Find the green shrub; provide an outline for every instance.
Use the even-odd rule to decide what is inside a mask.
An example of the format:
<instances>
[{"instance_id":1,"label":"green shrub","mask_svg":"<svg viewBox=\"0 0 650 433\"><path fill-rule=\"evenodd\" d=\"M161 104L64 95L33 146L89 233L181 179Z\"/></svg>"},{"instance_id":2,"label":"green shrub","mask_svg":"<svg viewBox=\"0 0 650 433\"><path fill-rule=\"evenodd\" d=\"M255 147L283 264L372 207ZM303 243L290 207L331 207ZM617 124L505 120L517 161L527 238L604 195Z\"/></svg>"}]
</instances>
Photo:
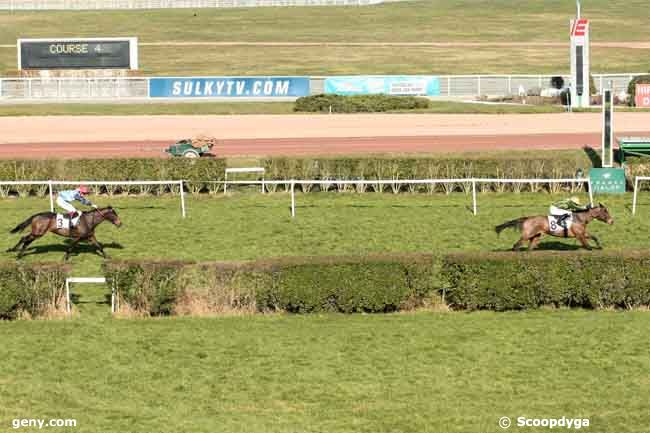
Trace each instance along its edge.
<instances>
[{"instance_id":1,"label":"green shrub","mask_svg":"<svg viewBox=\"0 0 650 433\"><path fill-rule=\"evenodd\" d=\"M110 262L105 265L105 274L122 299L133 309L150 315L212 313L231 311L284 311L293 313L354 312L378 313L412 309L426 304L430 301L445 302L452 308L473 310L484 309L497 311L535 309L544 306L592 308L629 308L650 306L650 279L646 276L650 263L650 251L632 252L596 252L474 253L450 254L442 257L426 254L285 258L242 263L145 262Z\"/></svg>"},{"instance_id":2,"label":"green shrub","mask_svg":"<svg viewBox=\"0 0 650 433\"><path fill-rule=\"evenodd\" d=\"M191 192L205 191L210 188L208 181L224 181L226 164L225 159L211 158L188 159L184 158L131 158L127 159L91 159L69 160L0 160L0 181L43 180L131 181L136 180L150 181L165 180L188 180L187 187ZM147 186L136 185L123 187L105 186L96 190L111 193L120 192L131 193L157 193L164 192L168 186ZM40 195L47 195L47 187L31 186L19 186L3 190L5 195L11 192L16 192L21 195L35 194Z\"/></svg>"},{"instance_id":3,"label":"green shrub","mask_svg":"<svg viewBox=\"0 0 650 433\"><path fill-rule=\"evenodd\" d=\"M632 79L628 85L627 92L629 96L628 104L631 106L635 106L636 86L638 84L650 84L650 74L646 74L648 75L643 75L637 76Z\"/></svg>"},{"instance_id":4,"label":"green shrub","mask_svg":"<svg viewBox=\"0 0 650 433\"><path fill-rule=\"evenodd\" d=\"M320 158L306 157L280 157L261 159L260 164L266 168L266 178L274 180L306 179L327 180L420 179L447 178L573 178L579 168L586 172L592 163L584 152L571 152L544 154L523 152L518 154L480 155L476 156L464 155L445 155L421 157L391 157L385 156ZM511 191L520 192L527 188L533 191L544 189L553 192L564 190L573 192L582 188L582 184L567 185L493 184L481 184L482 191ZM459 183L448 185L424 185L414 186L396 185L389 187L395 192L406 190L413 192L448 192L456 190L469 191L469 186ZM386 188L379 185L370 185L374 191L381 192ZM320 186L325 190L338 186L333 181L330 185ZM309 190L313 186L309 185L302 190Z\"/></svg>"},{"instance_id":5,"label":"green shrub","mask_svg":"<svg viewBox=\"0 0 650 433\"><path fill-rule=\"evenodd\" d=\"M650 264L650 252L608 253L563 253L537 252L533 254L517 253L489 253L453 254L445 257L442 265L447 287L447 300L453 308L467 309L514 310L537 308L544 305L591 308L621 307L626 308L650 305L650 280L643 277Z\"/></svg>"},{"instance_id":6,"label":"green shrub","mask_svg":"<svg viewBox=\"0 0 650 433\"><path fill-rule=\"evenodd\" d=\"M363 95L347 96L332 94L319 94L298 98L295 103L294 111L299 112L327 112L342 113L371 112L382 112L400 110L425 109L429 107L429 99L410 96L394 96L381 94L375 95Z\"/></svg>"},{"instance_id":7,"label":"green shrub","mask_svg":"<svg viewBox=\"0 0 650 433\"><path fill-rule=\"evenodd\" d=\"M438 286L437 260L429 255L277 259L245 263L139 262L110 262L105 265L105 274L109 282L116 290L121 300L137 311L153 315L191 312L193 305L200 304L202 309L215 312L237 309L249 311L285 311L295 313L330 312L387 312L420 305L432 296Z\"/></svg>"},{"instance_id":8,"label":"green shrub","mask_svg":"<svg viewBox=\"0 0 650 433\"><path fill-rule=\"evenodd\" d=\"M119 296L119 303L126 302L132 309L154 315L167 315L173 313L173 305L177 298L179 293L177 281L180 271L186 264L182 262L116 262L104 267L107 284L116 290Z\"/></svg>"},{"instance_id":9,"label":"green shrub","mask_svg":"<svg viewBox=\"0 0 650 433\"><path fill-rule=\"evenodd\" d=\"M28 265L12 262L0 263L0 319L14 319L25 313L32 317L37 317L62 308L65 304L65 280L67 268L62 265L33 263Z\"/></svg>"}]
</instances>

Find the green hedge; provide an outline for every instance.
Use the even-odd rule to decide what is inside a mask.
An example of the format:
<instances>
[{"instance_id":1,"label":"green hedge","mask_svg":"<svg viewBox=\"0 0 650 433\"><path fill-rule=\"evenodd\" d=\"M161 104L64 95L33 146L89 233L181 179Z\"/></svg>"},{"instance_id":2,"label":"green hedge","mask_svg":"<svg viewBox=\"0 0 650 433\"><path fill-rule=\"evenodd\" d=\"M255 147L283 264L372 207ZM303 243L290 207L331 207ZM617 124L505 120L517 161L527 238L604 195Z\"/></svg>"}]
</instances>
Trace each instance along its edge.
<instances>
[{"instance_id":1,"label":"green hedge","mask_svg":"<svg viewBox=\"0 0 650 433\"><path fill-rule=\"evenodd\" d=\"M225 159L211 158L190 159L184 158L131 158L129 159L90 159L68 160L0 160L0 180L5 181L38 180L95 180L118 181L141 180L188 180L187 188L191 192L198 192L202 191L217 192L223 185L205 182L211 180L220 181L224 179L226 163ZM170 186L127 186L129 187L104 186L99 191L111 194L120 192L127 193L162 193L170 190ZM13 187L1 186L0 196L11 193L43 195L47 194L47 186L19 186Z\"/></svg>"},{"instance_id":2,"label":"green hedge","mask_svg":"<svg viewBox=\"0 0 650 433\"><path fill-rule=\"evenodd\" d=\"M334 312L387 312L422 304L438 285L437 261L429 255L278 259L244 263L185 263L110 262L105 265L105 275L120 297L130 308L153 315L170 314L183 309L194 299L200 298L208 310L217 311L240 309L255 311L285 311L295 313Z\"/></svg>"},{"instance_id":3,"label":"green hedge","mask_svg":"<svg viewBox=\"0 0 650 433\"><path fill-rule=\"evenodd\" d=\"M650 74L642 75L634 77L629 83L627 92L629 96L628 104L631 106L635 106L636 84L650 84Z\"/></svg>"},{"instance_id":4,"label":"green hedge","mask_svg":"<svg viewBox=\"0 0 650 433\"><path fill-rule=\"evenodd\" d=\"M306 157L279 157L263 159L259 162L266 168L266 178L274 180L304 179L327 180L340 179L344 180L460 178L482 177L487 178L574 178L578 169L586 173L591 165L591 161L584 152L568 151L549 153L533 153L525 152L505 154L407 157L389 157L385 156L320 158ZM460 190L469 191L471 184L405 185L338 185L333 181L330 185L318 186L322 189L355 190L359 192L371 191L382 192L388 190L395 192L407 190L413 192L450 192ZM481 191L537 191L544 190L554 192L565 190L574 191L583 188L582 184L578 185L480 184ZM307 192L315 188L315 185L301 185L302 190ZM269 189L274 190L278 186L268 185Z\"/></svg>"},{"instance_id":5,"label":"green hedge","mask_svg":"<svg viewBox=\"0 0 650 433\"><path fill-rule=\"evenodd\" d=\"M294 111L299 112L327 112L342 113L373 112L381 112L403 110L424 109L429 108L430 104L429 99L410 96L394 96L381 94L375 95L363 95L347 96L332 94L319 94L298 98L295 102Z\"/></svg>"},{"instance_id":6,"label":"green hedge","mask_svg":"<svg viewBox=\"0 0 650 433\"><path fill-rule=\"evenodd\" d=\"M466 309L515 310L538 308L546 305L572 307L597 308L619 307L623 308L650 306L650 279L647 275L650 264L650 251L636 252L560 253L556 252L514 253L452 254L444 258L442 268L447 282L446 299L451 307Z\"/></svg>"},{"instance_id":7,"label":"green hedge","mask_svg":"<svg viewBox=\"0 0 650 433\"><path fill-rule=\"evenodd\" d=\"M39 317L63 308L65 304L65 281L67 269L64 265L52 264L18 264L14 262L0 263L0 319L14 319L24 314L34 317Z\"/></svg>"},{"instance_id":8,"label":"green hedge","mask_svg":"<svg viewBox=\"0 0 650 433\"><path fill-rule=\"evenodd\" d=\"M631 189L633 186L635 177L640 176L650 176L650 158L646 157L626 157L625 163L625 167L626 177ZM650 191L650 183L646 182L639 182L639 189L643 191Z\"/></svg>"},{"instance_id":9,"label":"green hedge","mask_svg":"<svg viewBox=\"0 0 650 433\"><path fill-rule=\"evenodd\" d=\"M453 309L487 309L496 311L534 309L543 306L595 308L625 308L650 306L650 279L646 276L650 263L650 251L624 252L484 253L450 254L442 257L425 254L381 255L363 257L289 258L242 263L138 262L107 262L104 273L123 301L137 311L152 315L189 314L200 312L246 311L250 312L283 311L294 313L341 312L348 313L361 312L378 313L409 309L437 302L445 302Z\"/></svg>"}]
</instances>

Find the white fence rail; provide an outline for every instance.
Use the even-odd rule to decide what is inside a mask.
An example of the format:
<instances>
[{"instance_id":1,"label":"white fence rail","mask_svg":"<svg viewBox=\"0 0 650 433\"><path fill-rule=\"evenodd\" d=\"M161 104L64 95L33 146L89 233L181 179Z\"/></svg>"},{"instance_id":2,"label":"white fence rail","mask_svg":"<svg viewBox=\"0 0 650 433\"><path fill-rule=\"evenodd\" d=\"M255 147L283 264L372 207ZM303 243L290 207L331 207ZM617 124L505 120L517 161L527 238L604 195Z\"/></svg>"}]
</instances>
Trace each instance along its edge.
<instances>
[{"instance_id":1,"label":"white fence rail","mask_svg":"<svg viewBox=\"0 0 650 433\"><path fill-rule=\"evenodd\" d=\"M639 185L641 181L650 181L650 177L642 176L635 177L633 196L632 213L634 215L635 215L638 201L637 202L638 195Z\"/></svg>"},{"instance_id":2,"label":"white fence rail","mask_svg":"<svg viewBox=\"0 0 650 433\"><path fill-rule=\"evenodd\" d=\"M50 208L53 213L54 211L54 186L79 185L112 186L139 185L179 185L181 208L181 214L184 219L186 216L186 209L183 185L184 181L180 180L160 181L56 181L48 180L46 181L0 181L0 186L31 185L35 185L48 186L48 190L50 203Z\"/></svg>"},{"instance_id":3,"label":"white fence rail","mask_svg":"<svg viewBox=\"0 0 650 433\"><path fill-rule=\"evenodd\" d=\"M71 312L70 286L70 284L75 283L81 283L88 284L86 283L102 284L106 283L106 279L103 277L69 277L65 279L66 301L66 313L70 314ZM115 294L112 292L111 311L114 312L115 298Z\"/></svg>"},{"instance_id":4,"label":"white fence rail","mask_svg":"<svg viewBox=\"0 0 650 433\"><path fill-rule=\"evenodd\" d=\"M79 78L62 77L16 78L0 78L0 99L31 100L49 99L53 100L104 99L116 100L125 99L149 99L149 80L156 77ZM555 75L458 75L440 76L440 96L449 98L464 97L474 97L486 95L495 96L517 95L521 86L527 92L550 87L551 78L555 76L563 76L567 87L571 77L560 74ZM611 83L615 94L626 92L629 82L640 73L627 73L625 74L594 74L594 80L599 93ZM325 77L310 77L311 94L323 93Z\"/></svg>"},{"instance_id":5,"label":"white fence rail","mask_svg":"<svg viewBox=\"0 0 650 433\"><path fill-rule=\"evenodd\" d=\"M312 185L423 185L446 184L458 184L463 183L472 185L472 213L476 216L478 212L476 188L477 184L486 183L539 184L551 184L555 183L566 184L582 184L587 185L588 192L591 204L593 204L593 193L590 180L589 178L533 179L513 179L491 178L464 178L460 179L429 179L407 180L391 179L393 180L367 180L363 179L355 180L298 180L294 179L288 180L242 181L224 181L224 191L226 191L226 185L286 185L290 191L291 199L291 216L295 219L296 211L295 184L301 185L303 184Z\"/></svg>"},{"instance_id":6,"label":"white fence rail","mask_svg":"<svg viewBox=\"0 0 650 433\"><path fill-rule=\"evenodd\" d=\"M141 9L216 8L270 7L291 6L362 6L383 3L383 0L0 0L0 10L16 11L23 10L90 10Z\"/></svg>"}]
</instances>

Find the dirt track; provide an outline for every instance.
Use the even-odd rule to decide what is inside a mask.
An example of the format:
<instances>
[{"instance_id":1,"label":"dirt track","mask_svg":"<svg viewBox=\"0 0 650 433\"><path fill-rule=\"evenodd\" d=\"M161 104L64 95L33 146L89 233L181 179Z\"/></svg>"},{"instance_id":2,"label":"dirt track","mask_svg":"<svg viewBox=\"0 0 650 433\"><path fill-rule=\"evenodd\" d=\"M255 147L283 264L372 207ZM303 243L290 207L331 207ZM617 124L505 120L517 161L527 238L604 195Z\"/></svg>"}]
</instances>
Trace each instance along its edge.
<instances>
[{"instance_id":1,"label":"dirt track","mask_svg":"<svg viewBox=\"0 0 650 433\"><path fill-rule=\"evenodd\" d=\"M221 156L245 156L311 154L346 154L397 152L458 152L471 150L524 149L564 149L600 145L601 115L597 113L533 115L446 115L410 114L340 115L213 116L32 117L0 118L0 158L45 158L49 157L72 158L94 157L163 156L162 149L177 139L202 134L218 136L222 143L212 151ZM616 136L650 136L650 113L615 113Z\"/></svg>"}]
</instances>

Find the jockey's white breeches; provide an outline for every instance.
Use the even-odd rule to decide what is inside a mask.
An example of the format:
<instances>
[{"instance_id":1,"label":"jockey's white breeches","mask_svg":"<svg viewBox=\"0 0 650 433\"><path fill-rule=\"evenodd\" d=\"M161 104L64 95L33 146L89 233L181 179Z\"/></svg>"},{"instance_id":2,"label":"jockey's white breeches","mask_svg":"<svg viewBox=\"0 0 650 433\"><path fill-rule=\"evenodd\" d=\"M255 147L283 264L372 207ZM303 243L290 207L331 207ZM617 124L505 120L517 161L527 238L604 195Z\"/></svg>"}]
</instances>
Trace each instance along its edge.
<instances>
[{"instance_id":1,"label":"jockey's white breeches","mask_svg":"<svg viewBox=\"0 0 650 433\"><path fill-rule=\"evenodd\" d=\"M64 200L59 196L58 196L56 200L56 204L60 207L64 209L69 212L77 212L76 208L73 205L68 202Z\"/></svg>"},{"instance_id":2,"label":"jockey's white breeches","mask_svg":"<svg viewBox=\"0 0 650 433\"><path fill-rule=\"evenodd\" d=\"M549 213L550 211L550 215L558 216L567 214L571 214L572 212L567 210L558 208L554 206L550 206Z\"/></svg>"}]
</instances>

